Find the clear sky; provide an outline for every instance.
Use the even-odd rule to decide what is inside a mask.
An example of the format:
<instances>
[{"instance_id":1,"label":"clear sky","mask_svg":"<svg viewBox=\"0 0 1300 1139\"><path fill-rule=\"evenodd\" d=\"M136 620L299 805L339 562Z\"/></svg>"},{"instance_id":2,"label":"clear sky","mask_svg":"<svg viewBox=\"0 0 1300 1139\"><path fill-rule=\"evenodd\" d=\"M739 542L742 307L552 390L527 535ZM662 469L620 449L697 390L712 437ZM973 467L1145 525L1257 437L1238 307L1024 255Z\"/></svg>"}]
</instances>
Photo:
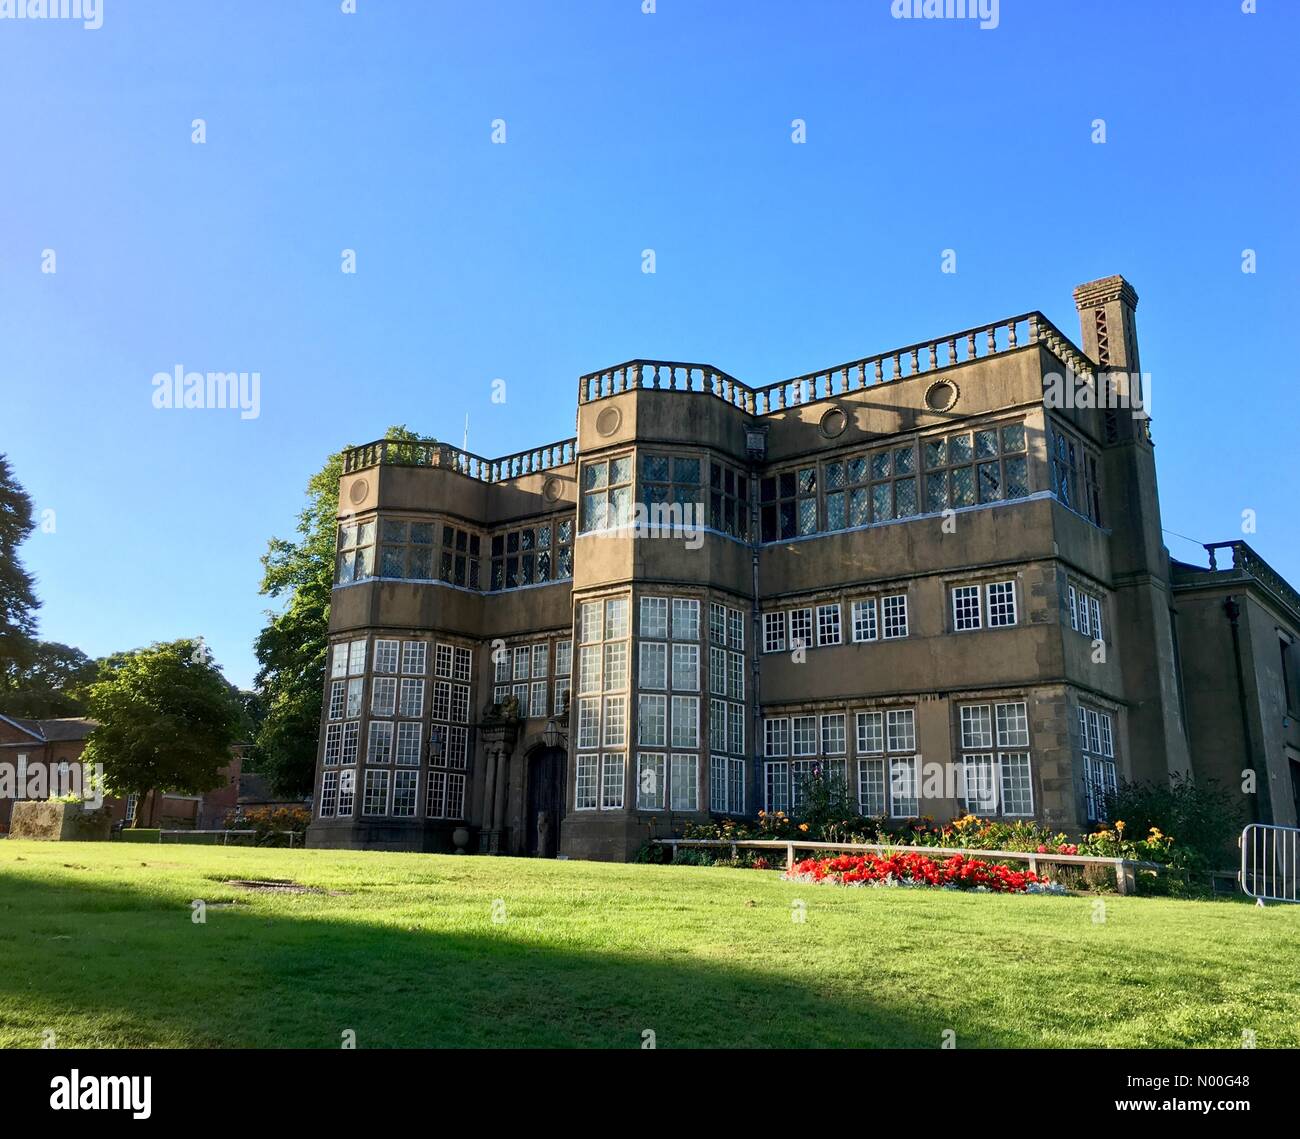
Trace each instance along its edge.
<instances>
[{"instance_id":1,"label":"clear sky","mask_svg":"<svg viewBox=\"0 0 1300 1139\"><path fill-rule=\"evenodd\" d=\"M1300 584L1295 483L1300 357L1297 141L1300 2L1263 0L1247 15L1238 0L1000 0L996 29L965 21L892 19L889 0L659 0L648 16L638 0L358 0L351 15L335 0L103 0L102 28L59 20L0 20L0 447L54 530L33 534L21 551L41 595L40 634L97 654L202 633L233 682L249 685L266 601L257 592L267 538L290 533L308 477L334 448L375 438L392 422L459 443L468 413L470 450L492 457L573 434L577 375L636 356L709 361L754 385L1037 308L1078 341L1073 285L1120 272L1137 288L1143 367L1150 372L1164 526L1202 542L1242 537L1242 510L1257 512L1253 546ZM260 372L260 412L155 409L151 377L175 369ZM1204 552L1168 534L1172 554L1191 560ZM1242 250L1256 250L1257 273L1242 273ZM342 273L342 250L356 250L356 274ZM956 251L957 273L941 273L943 250ZM792 143L792 120L806 122L806 143ZM494 119L506 121L506 144L492 143ZM656 251L656 273L641 272L644 249ZM495 378L506 380L506 402L491 401ZM1094 119L1105 119L1106 143L1092 142Z\"/></svg>"}]
</instances>

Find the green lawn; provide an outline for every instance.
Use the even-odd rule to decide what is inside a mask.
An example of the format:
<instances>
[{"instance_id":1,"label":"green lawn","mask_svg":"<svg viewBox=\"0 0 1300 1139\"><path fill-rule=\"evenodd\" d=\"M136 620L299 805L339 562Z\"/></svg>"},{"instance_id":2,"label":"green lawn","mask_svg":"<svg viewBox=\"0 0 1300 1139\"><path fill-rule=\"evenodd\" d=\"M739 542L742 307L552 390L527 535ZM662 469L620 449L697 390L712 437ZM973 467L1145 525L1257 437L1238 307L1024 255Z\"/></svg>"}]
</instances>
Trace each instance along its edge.
<instances>
[{"instance_id":1,"label":"green lawn","mask_svg":"<svg viewBox=\"0 0 1300 1139\"><path fill-rule=\"evenodd\" d=\"M957 1046L1240 1046L1244 1029L1252 1029L1259 1047L1300 1046L1300 907L1107 897L1104 922L1094 922L1094 898L1028 897L802 886L759 871L372 853L0 841L0 1047L36 1047L51 1028L61 1046L338 1047L345 1030L355 1030L357 1046L639 1046L646 1029L660 1046L939 1046L945 1029L955 1030ZM291 878L329 893L260 895L224 883L228 878ZM193 899L207 902L206 925L191 921ZM796 899L806 903L806 922L792 921Z\"/></svg>"}]
</instances>

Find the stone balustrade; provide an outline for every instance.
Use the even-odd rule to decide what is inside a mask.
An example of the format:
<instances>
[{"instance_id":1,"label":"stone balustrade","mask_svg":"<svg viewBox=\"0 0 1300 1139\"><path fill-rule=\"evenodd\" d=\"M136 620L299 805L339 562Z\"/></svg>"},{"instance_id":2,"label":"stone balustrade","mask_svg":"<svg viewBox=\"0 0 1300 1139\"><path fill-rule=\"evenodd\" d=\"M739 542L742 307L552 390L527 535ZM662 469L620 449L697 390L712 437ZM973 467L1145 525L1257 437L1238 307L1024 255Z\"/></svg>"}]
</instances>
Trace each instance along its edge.
<instances>
[{"instance_id":1,"label":"stone balustrade","mask_svg":"<svg viewBox=\"0 0 1300 1139\"><path fill-rule=\"evenodd\" d=\"M1209 557L1209 569L1213 572L1234 574L1238 578L1252 578L1294 613L1300 614L1300 595L1281 574L1276 571L1244 540L1232 540L1223 542L1204 544ZM1219 553L1225 550L1230 553L1231 566L1219 565Z\"/></svg>"},{"instance_id":2,"label":"stone balustrade","mask_svg":"<svg viewBox=\"0 0 1300 1139\"><path fill-rule=\"evenodd\" d=\"M381 440L349 448L344 453L344 474L370 467L382 465L423 466L452 470L483 482L498 483L573 463L576 459L576 438L570 438L498 458L489 459L439 441Z\"/></svg>"},{"instance_id":3,"label":"stone balustrade","mask_svg":"<svg viewBox=\"0 0 1300 1139\"><path fill-rule=\"evenodd\" d=\"M765 415L873 386L923 375L1041 343L1077 375L1091 377L1095 371L1092 362L1040 312L1032 312L812 372L755 389L708 364L645 360L635 360L579 377L579 403L585 404L637 389L669 390L713 395L751 415Z\"/></svg>"}]
</instances>

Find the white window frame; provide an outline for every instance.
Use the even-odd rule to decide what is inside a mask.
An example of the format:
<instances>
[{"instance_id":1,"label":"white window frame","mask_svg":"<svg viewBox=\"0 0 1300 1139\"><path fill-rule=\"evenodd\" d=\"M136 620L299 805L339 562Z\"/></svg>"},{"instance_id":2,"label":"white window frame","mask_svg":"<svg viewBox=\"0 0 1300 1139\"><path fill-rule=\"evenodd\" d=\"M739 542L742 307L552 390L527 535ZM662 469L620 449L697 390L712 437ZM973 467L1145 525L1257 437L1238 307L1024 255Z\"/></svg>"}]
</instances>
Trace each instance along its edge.
<instances>
[{"instance_id":1,"label":"white window frame","mask_svg":"<svg viewBox=\"0 0 1300 1139\"><path fill-rule=\"evenodd\" d=\"M786 616L784 611L763 612L763 653L784 652L786 647Z\"/></svg>"},{"instance_id":2,"label":"white window frame","mask_svg":"<svg viewBox=\"0 0 1300 1139\"><path fill-rule=\"evenodd\" d=\"M644 811L662 811L666 809L667 758L665 752L639 752L638 757L637 808Z\"/></svg>"},{"instance_id":3,"label":"white window frame","mask_svg":"<svg viewBox=\"0 0 1300 1139\"><path fill-rule=\"evenodd\" d=\"M1018 622L1018 608L1016 594L1015 579L986 583L984 591L988 628L1014 627ZM1003 595L995 601L995 589Z\"/></svg>"},{"instance_id":4,"label":"white window frame","mask_svg":"<svg viewBox=\"0 0 1300 1139\"><path fill-rule=\"evenodd\" d=\"M884 595L881 600L882 632L882 639L903 639L909 635L908 594Z\"/></svg>"},{"instance_id":5,"label":"white window frame","mask_svg":"<svg viewBox=\"0 0 1300 1139\"><path fill-rule=\"evenodd\" d=\"M626 774L626 754L622 752L607 752L602 754L600 786L600 809L611 811L622 810L624 806Z\"/></svg>"},{"instance_id":6,"label":"white window frame","mask_svg":"<svg viewBox=\"0 0 1300 1139\"><path fill-rule=\"evenodd\" d=\"M816 608L816 624L817 646L822 647L836 646L842 643L841 605L837 603L819 604Z\"/></svg>"},{"instance_id":7,"label":"white window frame","mask_svg":"<svg viewBox=\"0 0 1300 1139\"><path fill-rule=\"evenodd\" d=\"M951 588L951 604L953 627L954 632L976 631L982 628L981 603L981 593L979 585L958 585Z\"/></svg>"},{"instance_id":8,"label":"white window frame","mask_svg":"<svg viewBox=\"0 0 1300 1139\"><path fill-rule=\"evenodd\" d=\"M670 810L677 812L695 812L699 810L699 756L697 752L671 752L670 758L669 799Z\"/></svg>"},{"instance_id":9,"label":"white window frame","mask_svg":"<svg viewBox=\"0 0 1300 1139\"><path fill-rule=\"evenodd\" d=\"M852 643L864 643L877 641L879 632L876 598L871 598L851 601Z\"/></svg>"}]
</instances>

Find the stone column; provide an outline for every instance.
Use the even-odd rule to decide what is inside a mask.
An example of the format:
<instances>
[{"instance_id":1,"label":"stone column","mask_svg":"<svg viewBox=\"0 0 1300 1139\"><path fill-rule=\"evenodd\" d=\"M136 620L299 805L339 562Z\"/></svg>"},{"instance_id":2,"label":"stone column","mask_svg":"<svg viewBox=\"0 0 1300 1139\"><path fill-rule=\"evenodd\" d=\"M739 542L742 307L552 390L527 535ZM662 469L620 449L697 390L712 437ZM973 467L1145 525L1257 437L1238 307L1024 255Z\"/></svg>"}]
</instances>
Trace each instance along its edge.
<instances>
[{"instance_id":1,"label":"stone column","mask_svg":"<svg viewBox=\"0 0 1300 1139\"><path fill-rule=\"evenodd\" d=\"M494 788L496 772L496 749L492 749L487 752L487 761L485 765L483 803L481 818L481 825L486 830L491 830L494 824L493 820L494 812Z\"/></svg>"},{"instance_id":2,"label":"stone column","mask_svg":"<svg viewBox=\"0 0 1300 1139\"><path fill-rule=\"evenodd\" d=\"M506 807L508 791L508 757L503 747L498 752L496 757L497 769L495 789L495 797L493 829L498 837L498 849L500 844L500 836L506 824Z\"/></svg>"},{"instance_id":3,"label":"stone column","mask_svg":"<svg viewBox=\"0 0 1300 1139\"><path fill-rule=\"evenodd\" d=\"M508 759L514 747L519 721L512 719L490 718L477 726L484 748L484 790L480 840L480 852L500 853L501 833L505 823Z\"/></svg>"}]
</instances>

